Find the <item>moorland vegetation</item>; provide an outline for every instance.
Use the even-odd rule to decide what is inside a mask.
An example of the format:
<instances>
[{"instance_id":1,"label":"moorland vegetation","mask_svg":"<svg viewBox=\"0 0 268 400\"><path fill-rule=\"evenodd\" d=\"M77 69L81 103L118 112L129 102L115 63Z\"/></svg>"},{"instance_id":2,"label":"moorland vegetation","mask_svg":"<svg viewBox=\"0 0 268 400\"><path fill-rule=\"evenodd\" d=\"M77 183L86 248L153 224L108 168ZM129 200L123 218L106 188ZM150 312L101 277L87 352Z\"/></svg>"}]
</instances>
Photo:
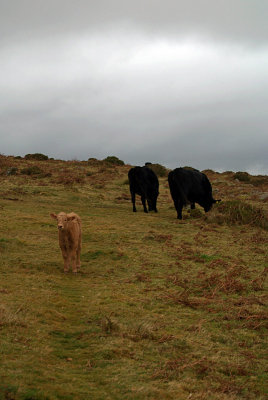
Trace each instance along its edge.
<instances>
[{"instance_id":1,"label":"moorland vegetation","mask_svg":"<svg viewBox=\"0 0 268 400\"><path fill-rule=\"evenodd\" d=\"M145 214L137 201L137 213L133 213L126 174L131 166L120 163L113 156L107 160L65 161L28 156L24 158L0 156L0 202L1 222L0 245L0 399L26 400L83 399L123 399L132 400L161 399L209 399L213 400L264 399L267 381L265 352L267 320L266 308L268 176L238 175L231 171L221 173L205 170L216 195L223 200L206 215L199 206L194 210L183 210L183 221L178 221L169 191L165 168L155 167L159 170L160 194L158 200L158 213ZM50 219L50 213L77 212L82 220L81 273L64 275L55 222Z\"/></svg>"}]
</instances>

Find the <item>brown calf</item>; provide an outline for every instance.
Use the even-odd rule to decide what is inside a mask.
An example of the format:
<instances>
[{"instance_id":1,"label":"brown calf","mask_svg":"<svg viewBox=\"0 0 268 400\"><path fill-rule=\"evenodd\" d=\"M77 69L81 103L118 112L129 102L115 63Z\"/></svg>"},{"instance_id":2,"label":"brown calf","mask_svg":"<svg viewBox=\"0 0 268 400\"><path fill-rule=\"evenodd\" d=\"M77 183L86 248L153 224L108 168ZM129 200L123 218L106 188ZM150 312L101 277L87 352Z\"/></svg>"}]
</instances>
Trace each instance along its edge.
<instances>
[{"instance_id":1,"label":"brown calf","mask_svg":"<svg viewBox=\"0 0 268 400\"><path fill-rule=\"evenodd\" d=\"M68 214L62 212L57 215L53 213L49 214L52 218L57 220L58 231L59 235L59 243L64 261L64 272L68 272L71 263L73 272L76 273L80 267L81 238L81 221L80 217L76 214L72 212Z\"/></svg>"}]
</instances>

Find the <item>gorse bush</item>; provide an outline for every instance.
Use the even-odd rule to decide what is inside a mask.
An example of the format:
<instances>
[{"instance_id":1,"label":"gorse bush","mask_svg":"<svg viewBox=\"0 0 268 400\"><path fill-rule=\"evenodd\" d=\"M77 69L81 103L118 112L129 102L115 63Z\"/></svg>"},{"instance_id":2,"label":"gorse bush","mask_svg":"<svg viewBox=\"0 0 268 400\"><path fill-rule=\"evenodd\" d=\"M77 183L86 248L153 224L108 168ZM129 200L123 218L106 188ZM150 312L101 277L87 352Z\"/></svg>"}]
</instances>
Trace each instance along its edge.
<instances>
[{"instance_id":1,"label":"gorse bush","mask_svg":"<svg viewBox=\"0 0 268 400\"><path fill-rule=\"evenodd\" d=\"M118 165L123 165L125 164L124 161L120 160L118 157L114 156L109 156L107 157L103 160L103 161L109 164Z\"/></svg>"},{"instance_id":2,"label":"gorse bush","mask_svg":"<svg viewBox=\"0 0 268 400\"><path fill-rule=\"evenodd\" d=\"M239 171L234 174L233 178L238 180L242 182L248 182L250 181L250 177L248 173L247 172L243 172Z\"/></svg>"},{"instance_id":3,"label":"gorse bush","mask_svg":"<svg viewBox=\"0 0 268 400\"><path fill-rule=\"evenodd\" d=\"M250 178L250 183L255 186L267 185L268 183L268 177L266 176L258 175L260 176L254 176Z\"/></svg>"},{"instance_id":4,"label":"gorse bush","mask_svg":"<svg viewBox=\"0 0 268 400\"><path fill-rule=\"evenodd\" d=\"M247 224L257 226L262 228L268 230L268 220L263 210L254 206L239 200L234 200L230 201L223 202L216 206L217 214L213 217L219 222L224 222L228 224Z\"/></svg>"},{"instance_id":5,"label":"gorse bush","mask_svg":"<svg viewBox=\"0 0 268 400\"><path fill-rule=\"evenodd\" d=\"M48 156L41 153L34 153L32 154L26 154L24 158L27 160L34 160L43 161L48 160Z\"/></svg>"},{"instance_id":6,"label":"gorse bush","mask_svg":"<svg viewBox=\"0 0 268 400\"><path fill-rule=\"evenodd\" d=\"M40 168L38 166L34 165L35 166L28 167L21 170L21 174L28 175L37 175L44 174L44 171Z\"/></svg>"},{"instance_id":7,"label":"gorse bush","mask_svg":"<svg viewBox=\"0 0 268 400\"><path fill-rule=\"evenodd\" d=\"M10 167L6 172L7 177L8 176L12 175L16 175L18 171L18 168L14 167Z\"/></svg>"},{"instance_id":8,"label":"gorse bush","mask_svg":"<svg viewBox=\"0 0 268 400\"><path fill-rule=\"evenodd\" d=\"M146 166L155 172L155 174L159 177L166 177L168 175L168 171L165 167L160 164L155 163L157 164L146 163Z\"/></svg>"}]
</instances>

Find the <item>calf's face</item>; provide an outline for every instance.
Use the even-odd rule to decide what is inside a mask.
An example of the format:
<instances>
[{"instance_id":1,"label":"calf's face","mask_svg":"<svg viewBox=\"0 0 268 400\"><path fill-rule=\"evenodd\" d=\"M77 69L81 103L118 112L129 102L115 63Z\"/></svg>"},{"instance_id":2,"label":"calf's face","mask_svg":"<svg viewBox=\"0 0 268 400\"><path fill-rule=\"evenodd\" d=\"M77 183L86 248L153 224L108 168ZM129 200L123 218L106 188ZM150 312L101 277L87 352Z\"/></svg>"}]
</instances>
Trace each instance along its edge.
<instances>
[{"instance_id":1,"label":"calf's face","mask_svg":"<svg viewBox=\"0 0 268 400\"><path fill-rule=\"evenodd\" d=\"M51 218L56 219L57 221L57 226L59 230L63 230L67 228L68 219L67 214L62 212L57 215L53 213L50 214Z\"/></svg>"}]
</instances>

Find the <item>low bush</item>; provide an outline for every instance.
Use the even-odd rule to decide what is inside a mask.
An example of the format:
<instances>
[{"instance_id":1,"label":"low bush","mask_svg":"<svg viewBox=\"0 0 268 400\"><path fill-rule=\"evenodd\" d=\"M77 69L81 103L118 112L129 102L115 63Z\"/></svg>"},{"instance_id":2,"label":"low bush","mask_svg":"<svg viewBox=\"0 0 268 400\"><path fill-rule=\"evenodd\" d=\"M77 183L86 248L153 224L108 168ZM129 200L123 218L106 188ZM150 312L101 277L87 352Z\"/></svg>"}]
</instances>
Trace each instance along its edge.
<instances>
[{"instance_id":1,"label":"low bush","mask_svg":"<svg viewBox=\"0 0 268 400\"><path fill-rule=\"evenodd\" d=\"M32 154L26 154L24 158L27 160L34 160L43 161L48 160L48 156L41 153L34 153Z\"/></svg>"},{"instance_id":2,"label":"low bush","mask_svg":"<svg viewBox=\"0 0 268 400\"><path fill-rule=\"evenodd\" d=\"M211 222L233 224L239 224L241 225L246 224L260 227L264 229L268 230L268 220L267 216L262 209L256 207L252 205L239 200L233 200L220 203L219 205L215 206L214 213L209 214L204 218Z\"/></svg>"},{"instance_id":3,"label":"low bush","mask_svg":"<svg viewBox=\"0 0 268 400\"><path fill-rule=\"evenodd\" d=\"M42 169L35 165L33 165L33 166L25 168L21 170L21 174L28 175L37 175L44 174L44 171Z\"/></svg>"},{"instance_id":4,"label":"low bush","mask_svg":"<svg viewBox=\"0 0 268 400\"><path fill-rule=\"evenodd\" d=\"M268 176L262 175L257 175L259 176L255 176L251 177L250 182L252 184L255 186L268 185Z\"/></svg>"},{"instance_id":5,"label":"low bush","mask_svg":"<svg viewBox=\"0 0 268 400\"><path fill-rule=\"evenodd\" d=\"M8 176L12 175L16 175L18 171L18 168L14 167L10 167L6 172L7 177Z\"/></svg>"},{"instance_id":6,"label":"low bush","mask_svg":"<svg viewBox=\"0 0 268 400\"><path fill-rule=\"evenodd\" d=\"M168 175L168 171L166 167L165 167L160 164L156 163L157 164L146 163L146 166L155 172L155 174L159 177L166 177Z\"/></svg>"},{"instance_id":7,"label":"low bush","mask_svg":"<svg viewBox=\"0 0 268 400\"><path fill-rule=\"evenodd\" d=\"M120 160L118 157L114 156L109 156L107 157L103 160L103 161L109 164L116 165L123 165L125 164L124 161Z\"/></svg>"},{"instance_id":8,"label":"low bush","mask_svg":"<svg viewBox=\"0 0 268 400\"><path fill-rule=\"evenodd\" d=\"M238 180L242 182L250 182L250 177L248 173L247 172L243 172L239 171L234 174L233 178Z\"/></svg>"}]
</instances>

